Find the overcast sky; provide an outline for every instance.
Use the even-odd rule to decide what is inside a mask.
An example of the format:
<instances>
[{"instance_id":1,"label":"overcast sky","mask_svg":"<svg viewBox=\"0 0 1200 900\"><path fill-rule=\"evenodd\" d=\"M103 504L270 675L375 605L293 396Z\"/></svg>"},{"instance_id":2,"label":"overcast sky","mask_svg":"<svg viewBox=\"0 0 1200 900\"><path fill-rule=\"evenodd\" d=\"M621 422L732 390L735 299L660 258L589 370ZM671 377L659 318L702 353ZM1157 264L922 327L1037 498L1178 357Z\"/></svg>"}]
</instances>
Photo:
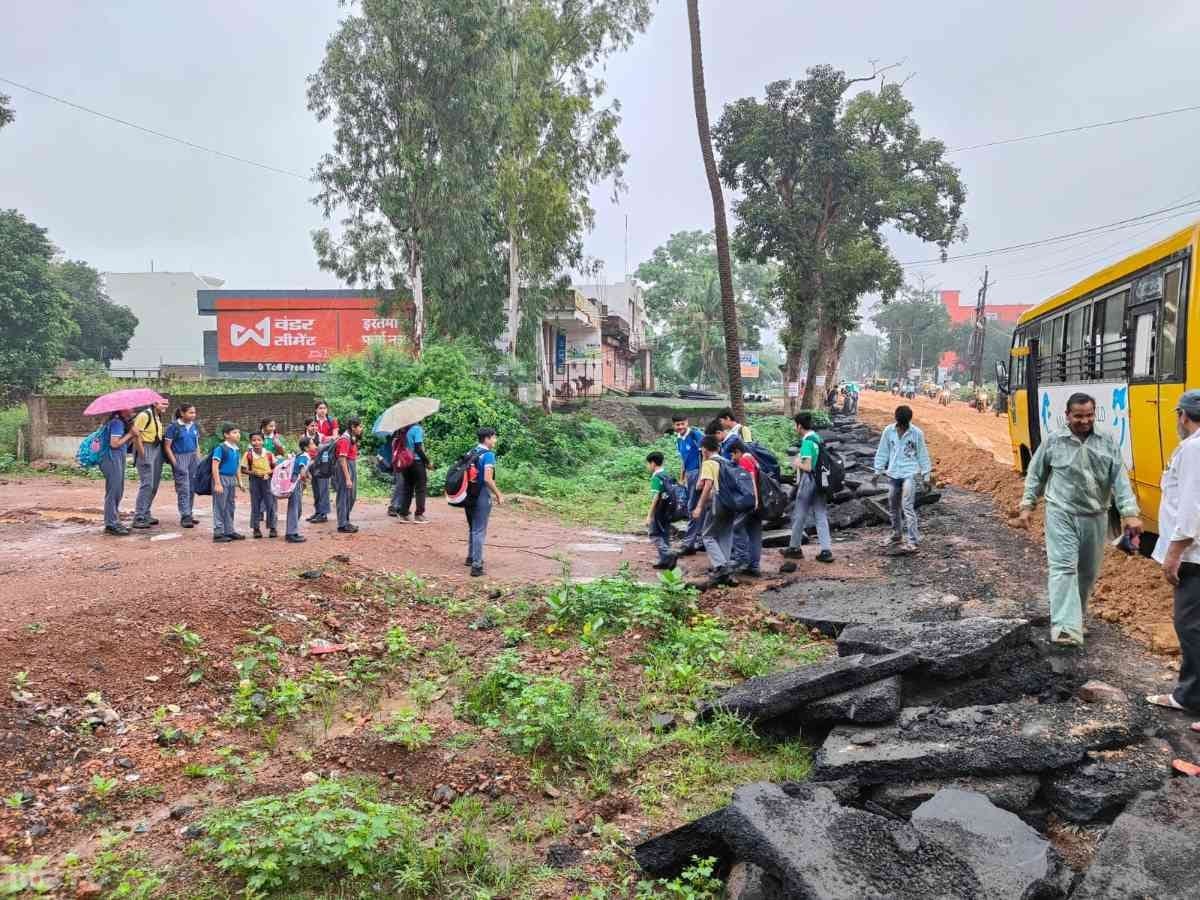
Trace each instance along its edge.
<instances>
[{"instance_id":1,"label":"overcast sky","mask_svg":"<svg viewBox=\"0 0 1200 900\"><path fill-rule=\"evenodd\" d=\"M710 111L714 124L728 101L759 94L771 80L800 77L811 64L830 63L856 75L869 71L868 60L905 61L906 88L924 132L956 147L1200 103L1194 36L1200 32L1200 3L1184 0L1132 7L1114 0L1056 3L1028 0L1010 2L809 4L791 0L706 0L701 4ZM316 69L341 11L335 2L258 0L252 3L70 2L42 0L12 5L0 30L0 76L155 129L294 172L309 174L330 138L305 107L305 77ZM0 207L14 207L45 228L64 253L110 271L191 270L242 288L317 288L337 285L315 262L308 233L321 224L310 184L143 134L0 83L15 105L17 121L0 132ZM1195 148L1200 144L1200 111L1126 125L953 155L966 183L969 241L951 254L985 250L1100 225L1200 197ZM586 246L616 281L625 271L625 216L629 218L629 262L632 269L675 230L712 227L711 207L695 132L684 2L661 2L649 31L607 67L608 90L623 103L622 137L631 157L626 173L628 191L614 207L609 184L596 189L597 225ZM1019 253L908 269L934 285L974 294L985 263L991 266L995 302L1037 302L1123 254L1200 217L1199 205L1172 220ZM936 254L902 235L891 242L899 260L920 260Z\"/></svg>"}]
</instances>

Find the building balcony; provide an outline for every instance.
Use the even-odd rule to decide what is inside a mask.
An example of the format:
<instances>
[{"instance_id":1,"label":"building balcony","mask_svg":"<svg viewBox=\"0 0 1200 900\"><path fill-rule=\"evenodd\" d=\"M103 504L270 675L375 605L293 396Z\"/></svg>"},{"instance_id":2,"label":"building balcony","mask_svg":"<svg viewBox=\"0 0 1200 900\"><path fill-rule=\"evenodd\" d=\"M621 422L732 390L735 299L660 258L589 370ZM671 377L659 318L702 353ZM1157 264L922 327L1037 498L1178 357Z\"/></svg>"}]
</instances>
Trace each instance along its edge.
<instances>
[{"instance_id":1,"label":"building balcony","mask_svg":"<svg viewBox=\"0 0 1200 900\"><path fill-rule=\"evenodd\" d=\"M548 322L560 325L567 323L574 322L590 326L594 326L601 321L600 312L594 304L578 291L570 290L551 299L545 312L544 319Z\"/></svg>"}]
</instances>

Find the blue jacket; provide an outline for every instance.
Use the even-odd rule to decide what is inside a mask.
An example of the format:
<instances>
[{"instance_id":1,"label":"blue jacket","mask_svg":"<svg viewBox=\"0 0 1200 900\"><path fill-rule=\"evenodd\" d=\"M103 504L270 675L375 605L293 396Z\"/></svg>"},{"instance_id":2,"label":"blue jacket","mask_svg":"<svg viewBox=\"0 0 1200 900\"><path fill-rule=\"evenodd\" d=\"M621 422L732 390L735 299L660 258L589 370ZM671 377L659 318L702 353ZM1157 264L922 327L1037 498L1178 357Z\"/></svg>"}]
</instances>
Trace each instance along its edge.
<instances>
[{"instance_id":1,"label":"blue jacket","mask_svg":"<svg viewBox=\"0 0 1200 900\"><path fill-rule=\"evenodd\" d=\"M917 426L910 424L902 436L898 434L896 424L891 424L884 429L874 460L874 470L895 479L905 479L919 474L928 475L932 470L932 463L923 434Z\"/></svg>"}]
</instances>

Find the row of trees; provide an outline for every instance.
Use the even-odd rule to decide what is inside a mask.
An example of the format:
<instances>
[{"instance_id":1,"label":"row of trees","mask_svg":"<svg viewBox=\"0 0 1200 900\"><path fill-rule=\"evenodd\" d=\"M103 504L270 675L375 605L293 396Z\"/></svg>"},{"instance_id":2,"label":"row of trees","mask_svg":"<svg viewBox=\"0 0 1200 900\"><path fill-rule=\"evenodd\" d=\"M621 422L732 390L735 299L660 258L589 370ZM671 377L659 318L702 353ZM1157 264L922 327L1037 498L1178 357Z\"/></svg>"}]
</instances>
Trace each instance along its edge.
<instances>
[{"instance_id":1,"label":"row of trees","mask_svg":"<svg viewBox=\"0 0 1200 900\"><path fill-rule=\"evenodd\" d=\"M605 85L594 74L598 64L645 29L651 17L648 0L362 0L329 41L322 66L309 80L308 104L319 119L334 122L334 147L316 166L317 202L338 227L315 232L314 244L320 265L346 281L387 292L410 291L415 305L413 345L419 355L428 330L447 336L471 335L488 344L507 326L510 352L537 347L541 311L564 271L584 267L583 237L594 219L587 192L596 183L610 177L619 190L626 155L617 136L620 106L600 104ZM507 305L480 303L487 296L508 296Z\"/></svg>"}]
</instances>

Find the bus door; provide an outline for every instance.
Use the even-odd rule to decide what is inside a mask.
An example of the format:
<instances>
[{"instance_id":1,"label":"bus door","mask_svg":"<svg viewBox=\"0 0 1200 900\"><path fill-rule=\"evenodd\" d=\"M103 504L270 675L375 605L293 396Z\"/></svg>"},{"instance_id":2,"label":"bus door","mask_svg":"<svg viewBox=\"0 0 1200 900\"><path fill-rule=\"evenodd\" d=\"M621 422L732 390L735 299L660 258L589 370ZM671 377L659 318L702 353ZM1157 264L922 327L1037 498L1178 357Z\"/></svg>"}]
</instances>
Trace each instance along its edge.
<instances>
[{"instance_id":1,"label":"bus door","mask_svg":"<svg viewBox=\"0 0 1200 900\"><path fill-rule=\"evenodd\" d=\"M1028 343L1028 354L1024 368L1024 386L1026 393L1026 406L1025 413L1028 421L1029 447L1030 459L1040 445L1041 439L1041 422L1038 402L1039 394L1038 372L1039 364L1039 347L1040 341L1033 330Z\"/></svg>"}]
</instances>

